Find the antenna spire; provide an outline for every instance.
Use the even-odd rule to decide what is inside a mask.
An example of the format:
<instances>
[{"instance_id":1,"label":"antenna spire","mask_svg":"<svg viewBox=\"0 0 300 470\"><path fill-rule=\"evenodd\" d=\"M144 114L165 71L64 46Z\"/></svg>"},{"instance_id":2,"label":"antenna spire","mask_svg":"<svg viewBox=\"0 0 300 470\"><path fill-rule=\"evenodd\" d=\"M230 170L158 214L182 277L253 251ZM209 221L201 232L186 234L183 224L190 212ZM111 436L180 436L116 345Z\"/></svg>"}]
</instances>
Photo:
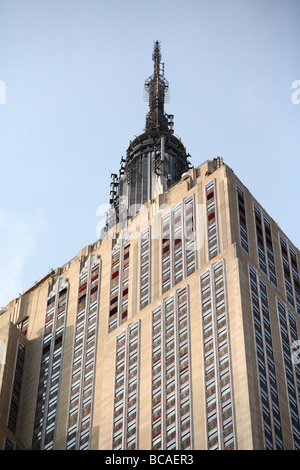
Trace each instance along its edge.
<instances>
[{"instance_id":1,"label":"antenna spire","mask_svg":"<svg viewBox=\"0 0 300 470\"><path fill-rule=\"evenodd\" d=\"M165 98L169 87L168 81L164 78L164 65L161 61L160 41L155 41L152 59L154 63L154 73L145 81L145 89L149 96L149 111L146 117L146 124L145 131L163 131L168 132L168 118L165 114L164 109Z\"/></svg>"}]
</instances>

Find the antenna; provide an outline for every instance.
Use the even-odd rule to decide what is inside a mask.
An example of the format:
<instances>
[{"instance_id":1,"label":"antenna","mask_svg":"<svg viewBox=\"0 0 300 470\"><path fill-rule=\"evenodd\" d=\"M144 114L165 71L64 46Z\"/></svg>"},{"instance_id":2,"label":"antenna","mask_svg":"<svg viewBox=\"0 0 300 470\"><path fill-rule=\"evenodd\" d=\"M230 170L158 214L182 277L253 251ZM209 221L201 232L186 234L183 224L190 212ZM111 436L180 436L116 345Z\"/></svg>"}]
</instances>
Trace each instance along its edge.
<instances>
[{"instance_id":1,"label":"antenna","mask_svg":"<svg viewBox=\"0 0 300 470\"><path fill-rule=\"evenodd\" d=\"M164 63L161 63L161 50L159 41L155 41L152 57L154 68L153 74L145 81L145 89L148 93L149 107L149 111L146 117L146 131L168 131L168 119L165 114L164 109L164 105L169 87L168 81L164 78Z\"/></svg>"}]
</instances>

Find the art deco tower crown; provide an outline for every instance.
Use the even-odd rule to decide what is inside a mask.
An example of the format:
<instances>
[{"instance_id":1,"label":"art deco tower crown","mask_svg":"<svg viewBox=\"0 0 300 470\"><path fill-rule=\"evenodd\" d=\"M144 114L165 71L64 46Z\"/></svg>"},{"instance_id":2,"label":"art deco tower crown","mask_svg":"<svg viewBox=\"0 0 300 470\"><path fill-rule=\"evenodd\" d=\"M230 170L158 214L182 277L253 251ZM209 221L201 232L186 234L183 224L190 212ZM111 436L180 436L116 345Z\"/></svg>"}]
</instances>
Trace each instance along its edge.
<instances>
[{"instance_id":1,"label":"art deco tower crown","mask_svg":"<svg viewBox=\"0 0 300 470\"><path fill-rule=\"evenodd\" d=\"M145 202L155 198L160 194L166 191L180 180L182 174L190 168L189 157L180 139L174 135L173 126L173 116L165 113L164 107L169 87L168 81L164 78L164 65L161 61L161 54L160 43L156 40L152 56L154 67L153 74L146 80L145 87L149 101L149 110L146 116L146 125L143 133L130 142L126 155L126 160L122 156L119 174L111 174L110 207L108 214L108 220L112 217L118 221L134 215Z\"/></svg>"}]
</instances>

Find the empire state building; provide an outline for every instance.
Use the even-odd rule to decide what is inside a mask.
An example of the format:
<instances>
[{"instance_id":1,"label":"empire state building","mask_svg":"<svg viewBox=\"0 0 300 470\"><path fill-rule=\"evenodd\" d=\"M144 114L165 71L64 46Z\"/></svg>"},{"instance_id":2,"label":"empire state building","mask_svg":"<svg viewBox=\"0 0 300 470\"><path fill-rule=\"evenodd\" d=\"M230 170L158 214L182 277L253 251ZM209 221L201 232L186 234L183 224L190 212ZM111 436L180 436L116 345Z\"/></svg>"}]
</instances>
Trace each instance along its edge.
<instances>
[{"instance_id":1,"label":"empire state building","mask_svg":"<svg viewBox=\"0 0 300 470\"><path fill-rule=\"evenodd\" d=\"M174 117L164 111L169 85L164 75L160 44L156 40L153 51L153 73L145 82L149 108L143 133L131 141L117 173L112 173L106 224L98 241L81 249L73 259L49 273L27 291L0 310L0 449L71 450L193 450L300 449L299 399L300 369L297 349L300 327L299 251L228 165L218 156L193 167L182 141L174 135Z\"/></svg>"}]
</instances>

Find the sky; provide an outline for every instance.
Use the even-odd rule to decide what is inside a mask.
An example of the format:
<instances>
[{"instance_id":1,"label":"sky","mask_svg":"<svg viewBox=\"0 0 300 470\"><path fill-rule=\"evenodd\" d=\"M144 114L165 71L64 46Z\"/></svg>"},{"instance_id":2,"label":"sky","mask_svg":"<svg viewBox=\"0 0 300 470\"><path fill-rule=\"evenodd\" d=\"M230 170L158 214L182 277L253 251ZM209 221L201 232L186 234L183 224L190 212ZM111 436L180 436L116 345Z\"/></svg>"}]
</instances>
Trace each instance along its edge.
<instances>
[{"instance_id":1,"label":"sky","mask_svg":"<svg viewBox=\"0 0 300 470\"><path fill-rule=\"evenodd\" d=\"M121 157L125 156L130 140L143 132L148 105L144 98L144 82L153 72L152 55L154 40L160 40L166 78L170 85L170 102L166 104L166 112L175 116L174 134L181 138L195 167L219 155L248 188L262 206L299 249L300 243L299 198L300 153L299 146L300 98L300 0L0 0L0 308L22 294L52 270L63 265L76 256L81 249L97 241L99 225L103 219L102 208L108 203L110 175L119 171Z\"/></svg>"}]
</instances>

